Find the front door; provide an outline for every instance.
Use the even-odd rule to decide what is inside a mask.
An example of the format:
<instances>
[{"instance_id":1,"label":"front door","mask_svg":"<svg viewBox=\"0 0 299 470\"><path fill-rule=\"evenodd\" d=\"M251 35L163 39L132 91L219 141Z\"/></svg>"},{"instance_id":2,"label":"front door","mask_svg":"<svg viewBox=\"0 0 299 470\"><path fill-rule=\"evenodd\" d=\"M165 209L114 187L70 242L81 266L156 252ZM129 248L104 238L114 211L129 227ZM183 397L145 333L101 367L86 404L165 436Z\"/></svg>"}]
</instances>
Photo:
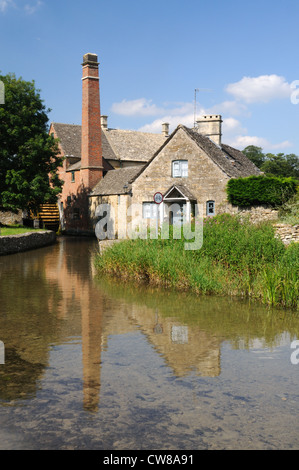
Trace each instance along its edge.
<instances>
[{"instance_id":1,"label":"front door","mask_svg":"<svg viewBox=\"0 0 299 470\"><path fill-rule=\"evenodd\" d=\"M170 211L170 224L173 225L181 225L184 223L184 219L186 203L184 202L176 202L171 205L171 209L174 209Z\"/></svg>"}]
</instances>

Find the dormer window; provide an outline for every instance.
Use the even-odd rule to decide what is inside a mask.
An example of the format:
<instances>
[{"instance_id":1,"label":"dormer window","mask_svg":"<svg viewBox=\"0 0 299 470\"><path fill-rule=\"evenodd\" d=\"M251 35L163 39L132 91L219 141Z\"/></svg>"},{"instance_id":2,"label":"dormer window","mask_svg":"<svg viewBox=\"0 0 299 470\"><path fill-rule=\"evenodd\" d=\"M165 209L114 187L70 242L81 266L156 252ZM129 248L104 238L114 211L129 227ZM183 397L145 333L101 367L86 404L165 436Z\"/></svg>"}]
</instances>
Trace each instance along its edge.
<instances>
[{"instance_id":1,"label":"dormer window","mask_svg":"<svg viewBox=\"0 0 299 470\"><path fill-rule=\"evenodd\" d=\"M186 160L176 160L172 162L172 177L188 177L188 161Z\"/></svg>"}]
</instances>

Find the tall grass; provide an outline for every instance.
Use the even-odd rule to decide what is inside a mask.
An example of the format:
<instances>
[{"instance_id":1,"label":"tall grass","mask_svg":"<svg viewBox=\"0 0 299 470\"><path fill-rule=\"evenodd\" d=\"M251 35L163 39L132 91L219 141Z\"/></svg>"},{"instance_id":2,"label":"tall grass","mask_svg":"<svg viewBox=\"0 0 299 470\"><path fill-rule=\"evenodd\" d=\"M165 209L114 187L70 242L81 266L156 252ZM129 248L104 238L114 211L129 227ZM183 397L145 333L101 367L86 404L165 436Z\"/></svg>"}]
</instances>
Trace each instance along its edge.
<instances>
[{"instance_id":1,"label":"tall grass","mask_svg":"<svg viewBox=\"0 0 299 470\"><path fill-rule=\"evenodd\" d=\"M279 219L282 223L286 223L292 225L294 225L299 224L299 192L297 192L297 194L293 196L290 200L280 207L279 214Z\"/></svg>"},{"instance_id":2,"label":"tall grass","mask_svg":"<svg viewBox=\"0 0 299 470\"><path fill-rule=\"evenodd\" d=\"M203 230L203 244L200 250L189 251L184 249L185 239L173 239L170 232L170 239L146 239L127 240L115 244L101 255L96 256L96 266L99 272L103 272L126 279L174 288L178 290L185 290L201 294L235 295L259 299L270 305L281 305L285 307L297 308L298 304L299 245L293 244L286 248L280 239L276 239L273 227L268 223L253 225L247 220L241 220L237 217L224 214L205 220Z\"/></svg>"}]
</instances>

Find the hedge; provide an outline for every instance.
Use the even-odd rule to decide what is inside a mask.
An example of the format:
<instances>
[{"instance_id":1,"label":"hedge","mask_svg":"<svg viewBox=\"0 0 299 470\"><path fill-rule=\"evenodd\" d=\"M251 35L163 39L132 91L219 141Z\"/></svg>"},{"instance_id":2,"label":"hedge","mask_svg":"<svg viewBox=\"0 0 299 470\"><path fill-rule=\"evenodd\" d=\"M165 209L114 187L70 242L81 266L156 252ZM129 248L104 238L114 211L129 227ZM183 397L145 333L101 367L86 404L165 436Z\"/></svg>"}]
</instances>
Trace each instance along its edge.
<instances>
[{"instance_id":1,"label":"hedge","mask_svg":"<svg viewBox=\"0 0 299 470\"><path fill-rule=\"evenodd\" d=\"M227 184L227 190L228 200L231 204L244 207L248 206L265 205L270 205L275 207L280 206L292 197L296 192L298 182L295 178L276 177L262 176L253 176L242 178L230 179Z\"/></svg>"}]
</instances>

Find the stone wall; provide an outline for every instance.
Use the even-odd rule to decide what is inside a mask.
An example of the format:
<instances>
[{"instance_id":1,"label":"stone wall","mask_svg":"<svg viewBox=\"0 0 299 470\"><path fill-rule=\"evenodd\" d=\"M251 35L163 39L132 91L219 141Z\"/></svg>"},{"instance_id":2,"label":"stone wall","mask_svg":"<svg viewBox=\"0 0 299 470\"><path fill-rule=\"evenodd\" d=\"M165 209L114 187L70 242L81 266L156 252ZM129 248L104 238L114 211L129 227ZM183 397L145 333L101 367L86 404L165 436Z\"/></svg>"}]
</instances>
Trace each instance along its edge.
<instances>
[{"instance_id":1,"label":"stone wall","mask_svg":"<svg viewBox=\"0 0 299 470\"><path fill-rule=\"evenodd\" d=\"M4 225L22 224L22 211L18 211L17 213L4 211L0 211L0 223Z\"/></svg>"},{"instance_id":2,"label":"stone wall","mask_svg":"<svg viewBox=\"0 0 299 470\"><path fill-rule=\"evenodd\" d=\"M299 242L299 225L279 224L274 224L274 227L276 232L276 236L281 238L281 239L285 245L289 245L292 242Z\"/></svg>"},{"instance_id":3,"label":"stone wall","mask_svg":"<svg viewBox=\"0 0 299 470\"><path fill-rule=\"evenodd\" d=\"M26 251L46 246L55 243L56 239L56 235L54 231L38 231L36 232L29 232L17 235L3 236L0 237L0 255L6 255Z\"/></svg>"},{"instance_id":4,"label":"stone wall","mask_svg":"<svg viewBox=\"0 0 299 470\"><path fill-rule=\"evenodd\" d=\"M278 210L276 210L270 207L264 206L253 206L255 207L243 208L238 208L238 212L237 213L242 216L249 216L251 222L256 223L268 221L274 221L278 219Z\"/></svg>"}]
</instances>

